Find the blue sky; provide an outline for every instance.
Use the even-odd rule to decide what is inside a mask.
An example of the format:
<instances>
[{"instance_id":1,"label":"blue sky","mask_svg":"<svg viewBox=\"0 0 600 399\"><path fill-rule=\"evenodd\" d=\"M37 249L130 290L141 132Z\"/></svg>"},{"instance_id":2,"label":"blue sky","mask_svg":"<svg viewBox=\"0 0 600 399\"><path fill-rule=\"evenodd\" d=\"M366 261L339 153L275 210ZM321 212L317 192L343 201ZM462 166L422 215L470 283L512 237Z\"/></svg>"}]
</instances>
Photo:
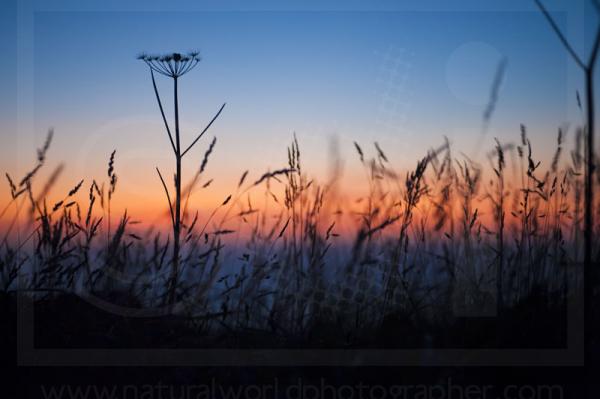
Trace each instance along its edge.
<instances>
[{"instance_id":1,"label":"blue sky","mask_svg":"<svg viewBox=\"0 0 600 399\"><path fill-rule=\"evenodd\" d=\"M491 146L494 135L505 141L518 139L519 124L525 123L540 151L550 152L559 125L581 122L575 104L575 90L581 89L580 75L535 7L509 1L421 2L255 2L181 2L174 6L158 2L57 2L47 5L29 2L36 11L33 20L33 136L38 143L49 126L56 128L56 158L63 160L77 172L100 174L113 147L122 153L126 181L134 184L157 164L169 165L168 142L163 134L147 68L134 58L140 51L154 52L199 50L204 60L182 80L181 100L184 135L189 141L224 101L229 104L211 132L219 138L213 165L230 185L245 168L259 172L285 163L285 146L296 131L310 172L320 176L326 165L329 138L337 136L349 168L357 167L351 141L367 146L376 139L398 167L410 166L430 147L438 144L446 134L458 149L469 153L479 137L485 108L498 62L504 57L509 62L486 144ZM21 141L16 134L17 21L21 18L14 0L3 3L1 46L6 57L0 62L2 148ZM548 2L567 11L554 14L562 27L584 9L584 2ZM200 161L204 148L199 147L186 164L191 169ZM583 43L580 27L565 29L578 45ZM160 88L170 107L170 82L161 79ZM4 150L3 168L11 167L15 153ZM585 18L586 33L594 23L589 11Z\"/></svg>"}]
</instances>

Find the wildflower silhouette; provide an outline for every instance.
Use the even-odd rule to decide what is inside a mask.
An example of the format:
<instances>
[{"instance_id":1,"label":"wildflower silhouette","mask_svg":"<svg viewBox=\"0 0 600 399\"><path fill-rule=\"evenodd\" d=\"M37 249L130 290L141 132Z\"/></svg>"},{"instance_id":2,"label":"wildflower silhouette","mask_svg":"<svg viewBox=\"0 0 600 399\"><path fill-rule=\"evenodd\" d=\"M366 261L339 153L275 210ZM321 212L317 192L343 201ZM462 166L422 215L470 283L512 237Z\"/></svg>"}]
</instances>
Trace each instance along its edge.
<instances>
[{"instance_id":1,"label":"wildflower silhouette","mask_svg":"<svg viewBox=\"0 0 600 399\"><path fill-rule=\"evenodd\" d=\"M193 69L201 60L198 52L191 52L183 56L181 53L174 53L161 56L151 56L144 54L140 55L138 59L142 60L154 71L168 77L175 78L182 76Z\"/></svg>"},{"instance_id":2,"label":"wildflower silhouette","mask_svg":"<svg viewBox=\"0 0 600 399\"><path fill-rule=\"evenodd\" d=\"M141 54L138 58L146 63L150 69L153 87L161 114L174 154L176 163L175 182L175 198L173 203L169 190L159 169L156 169L166 194L173 228L173 236L174 240L172 266L168 287L167 298L168 304L174 304L177 294L178 279L180 258L180 240L182 220L181 203L181 162L184 155L190 151L218 117L221 113L226 104L224 103L212 119L207 125L189 145L182 150L180 135L179 120L178 89L178 79L193 69L201 60L198 52L190 52L186 54L176 53L170 53L162 56ZM155 80L154 72L173 79L174 91L174 137L167 121Z\"/></svg>"}]
</instances>

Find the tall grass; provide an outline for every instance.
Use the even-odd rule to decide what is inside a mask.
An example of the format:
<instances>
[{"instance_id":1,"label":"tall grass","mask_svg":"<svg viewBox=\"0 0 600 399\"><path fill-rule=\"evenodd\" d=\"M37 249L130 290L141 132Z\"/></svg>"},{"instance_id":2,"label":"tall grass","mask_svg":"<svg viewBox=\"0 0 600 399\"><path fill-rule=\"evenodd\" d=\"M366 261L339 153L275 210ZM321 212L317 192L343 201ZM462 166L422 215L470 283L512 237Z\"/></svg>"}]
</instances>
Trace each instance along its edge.
<instances>
[{"instance_id":1,"label":"tall grass","mask_svg":"<svg viewBox=\"0 0 600 399\"><path fill-rule=\"evenodd\" d=\"M532 145L523 127L518 144L496 142L489 169L465 157L455 159L449 141L427 153L411 171L397 172L379 146L374 146L372 157L356 143L357 162L364 166L367 182L365 195L357 200L339 203L339 184L320 184L306 175L299 142L294 138L288 150L288 165L253 178L248 170L242 174L235 189L204 218L190 211L194 206L188 190L198 183L215 145L209 146L197 174L182 191L181 245L177 284L173 286L172 259L166 254L173 250L174 237L152 228L140 230L127 212L109 234L109 199L118 194L116 152L109 155L108 182L85 179L77 183L58 201L48 204L46 182L38 182L38 172L44 167L51 135L41 149L35 166L20 180L6 175L11 193L3 212L5 231L0 252L0 286L5 293L25 290L41 300L67 292L96 296L134 308L161 308L192 320L199 332L251 330L264 330L286 336L306 336L316 326L328 325L348 340L359 331L387 323L391 315L400 315L407 320L442 320L463 315L488 315L491 308L503 312L537 294L561 302L581 285L577 270L581 257L582 162L581 129L576 132L570 161L561 160L565 132L560 131L554 156L546 162L535 160ZM11 225L22 222L31 232L20 240L10 239ZM22 209L30 209L29 221L22 220ZM509 163L506 159L516 152L516 162Z\"/></svg>"}]
</instances>

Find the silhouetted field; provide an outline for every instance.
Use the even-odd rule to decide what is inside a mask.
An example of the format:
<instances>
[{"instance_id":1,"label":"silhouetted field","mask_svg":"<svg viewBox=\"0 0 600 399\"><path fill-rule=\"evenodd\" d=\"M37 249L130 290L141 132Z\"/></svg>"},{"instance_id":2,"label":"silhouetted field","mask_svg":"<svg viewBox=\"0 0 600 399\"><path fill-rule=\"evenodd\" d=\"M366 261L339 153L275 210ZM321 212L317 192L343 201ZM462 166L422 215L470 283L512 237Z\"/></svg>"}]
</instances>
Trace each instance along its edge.
<instances>
[{"instance_id":1,"label":"silhouetted field","mask_svg":"<svg viewBox=\"0 0 600 399\"><path fill-rule=\"evenodd\" d=\"M15 215L3 238L0 260L4 306L12 306L17 290L35 301L35 340L42 347L307 347L488 348L517 347L558 348L566 346L567 302L580 304L582 243L583 130L573 131L574 148L566 158L563 153L564 132L559 131L555 156L543 163L536 159L524 126L516 143L498 143L487 155L490 165L480 165L464 156L454 157L449 141L427 153L410 172L397 172L377 143L369 153L356 143L357 161L363 164L369 194L344 204L335 178L321 185L303 172L299 142L292 140L286 166L251 179L244 171L234 192L203 221L186 200L182 202L181 241L177 273L173 275L172 236L148 228L145 233L133 232L129 214L121 215L119 223L110 227L110 203L118 188L114 152L109 156L108 182L80 181L60 202L48 203L45 197L53 182L36 182L51 142L51 133L38 154L38 163L20 181L7 175L12 195L1 212ZM30 234L11 240L11 225L28 222ZM266 206L258 207L250 203L248 192L264 193ZM194 188L204 166L183 189L182 199ZM211 144L201 165L205 165L215 143ZM251 234L240 234L235 226L244 226ZM337 223L353 226L338 232Z\"/></svg>"}]
</instances>

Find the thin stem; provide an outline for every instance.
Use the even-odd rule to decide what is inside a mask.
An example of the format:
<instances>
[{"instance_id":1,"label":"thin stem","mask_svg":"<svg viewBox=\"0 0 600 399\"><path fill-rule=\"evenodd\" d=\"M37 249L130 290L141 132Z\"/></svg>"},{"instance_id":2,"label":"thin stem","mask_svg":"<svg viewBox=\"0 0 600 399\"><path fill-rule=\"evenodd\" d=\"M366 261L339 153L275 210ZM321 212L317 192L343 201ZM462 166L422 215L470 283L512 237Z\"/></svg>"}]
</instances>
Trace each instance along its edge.
<instances>
[{"instance_id":1,"label":"thin stem","mask_svg":"<svg viewBox=\"0 0 600 399\"><path fill-rule=\"evenodd\" d=\"M599 25L596 30L596 34L593 46L592 51L589 58L587 68L592 72L594 68L596 63L598 53L600 46L600 25Z\"/></svg>"},{"instance_id":2,"label":"thin stem","mask_svg":"<svg viewBox=\"0 0 600 399\"><path fill-rule=\"evenodd\" d=\"M163 187L165 191L166 195L169 205L170 212L172 224L173 227L175 223L173 207L172 208L172 203L168 189L164 180L158 168L156 166L156 170L162 183Z\"/></svg>"},{"instance_id":3,"label":"thin stem","mask_svg":"<svg viewBox=\"0 0 600 399\"><path fill-rule=\"evenodd\" d=\"M591 321L594 283L593 278L592 251L593 229L593 193L594 153L594 102L593 79L593 69L586 70L586 94L588 126L587 135L585 186L584 217L584 302L585 331L584 334L585 339L586 355L585 364L588 365L590 360L588 356L592 340L592 319Z\"/></svg>"},{"instance_id":4,"label":"thin stem","mask_svg":"<svg viewBox=\"0 0 600 399\"><path fill-rule=\"evenodd\" d=\"M498 194L499 196L497 209L498 227L498 263L496 273L497 312L498 314L502 311L504 303L503 294L503 277L504 255L504 179L503 172L500 168L498 179Z\"/></svg>"},{"instance_id":5,"label":"thin stem","mask_svg":"<svg viewBox=\"0 0 600 399\"><path fill-rule=\"evenodd\" d=\"M153 86L156 97L162 117L164 123L174 152L176 153L177 151L166 118L160 98L158 90L156 84L153 71L151 67L151 74Z\"/></svg>"},{"instance_id":6,"label":"thin stem","mask_svg":"<svg viewBox=\"0 0 600 399\"><path fill-rule=\"evenodd\" d=\"M552 18L547 10L539 0L535 0L536 5L538 6L556 34L566 49L568 51L580 68L587 69L586 65L585 65L581 59L574 50L565 37L556 23Z\"/></svg>"},{"instance_id":7,"label":"thin stem","mask_svg":"<svg viewBox=\"0 0 600 399\"><path fill-rule=\"evenodd\" d=\"M227 103L224 103L216 114L209 123L201 132L191 144L185 149L181 155L182 158L197 142L204 134L218 117L220 115L226 104Z\"/></svg>"},{"instance_id":8,"label":"thin stem","mask_svg":"<svg viewBox=\"0 0 600 399\"><path fill-rule=\"evenodd\" d=\"M171 72L164 66L162 62L158 61L149 61L149 63L153 66L155 71L165 76L169 77L171 76Z\"/></svg>"},{"instance_id":9,"label":"thin stem","mask_svg":"<svg viewBox=\"0 0 600 399\"><path fill-rule=\"evenodd\" d=\"M173 264L171 280L171 285L169 295L169 303L173 304L175 300L178 280L179 259L180 245L181 210L181 160L182 158L180 144L179 118L178 97L178 80L176 76L174 79L174 101L175 123L176 157L176 169L175 184L176 188L175 211L174 236Z\"/></svg>"}]
</instances>

